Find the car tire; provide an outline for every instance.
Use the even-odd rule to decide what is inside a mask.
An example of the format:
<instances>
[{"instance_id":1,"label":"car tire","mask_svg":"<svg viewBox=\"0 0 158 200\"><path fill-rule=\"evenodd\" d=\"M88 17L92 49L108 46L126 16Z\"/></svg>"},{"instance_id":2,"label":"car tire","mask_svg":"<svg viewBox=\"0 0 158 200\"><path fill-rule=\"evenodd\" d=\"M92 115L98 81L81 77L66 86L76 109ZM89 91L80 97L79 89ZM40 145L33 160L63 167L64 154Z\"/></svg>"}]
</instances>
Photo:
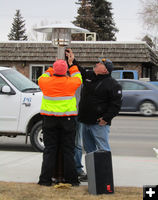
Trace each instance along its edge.
<instances>
[{"instance_id":1,"label":"car tire","mask_svg":"<svg viewBox=\"0 0 158 200\"><path fill-rule=\"evenodd\" d=\"M142 105L139 106L139 110L142 115L147 116L153 116L154 115L156 111L156 107L155 107L154 103L153 103L150 101L146 101L140 104Z\"/></svg>"},{"instance_id":2,"label":"car tire","mask_svg":"<svg viewBox=\"0 0 158 200\"><path fill-rule=\"evenodd\" d=\"M42 121L40 121L36 123L32 128L30 134L30 141L33 147L36 151L42 152L44 149L43 137L42 128Z\"/></svg>"}]
</instances>

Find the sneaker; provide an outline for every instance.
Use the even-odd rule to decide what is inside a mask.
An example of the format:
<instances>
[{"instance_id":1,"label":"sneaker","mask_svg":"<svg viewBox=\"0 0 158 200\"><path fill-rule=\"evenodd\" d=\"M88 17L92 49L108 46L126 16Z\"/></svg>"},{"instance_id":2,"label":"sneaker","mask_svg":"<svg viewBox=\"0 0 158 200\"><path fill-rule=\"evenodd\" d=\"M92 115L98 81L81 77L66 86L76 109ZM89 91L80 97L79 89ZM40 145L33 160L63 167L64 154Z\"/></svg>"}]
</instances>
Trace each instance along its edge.
<instances>
[{"instance_id":1,"label":"sneaker","mask_svg":"<svg viewBox=\"0 0 158 200\"><path fill-rule=\"evenodd\" d=\"M78 176L80 177L81 176L85 176L86 174L83 170L80 172L78 172Z\"/></svg>"},{"instance_id":2,"label":"sneaker","mask_svg":"<svg viewBox=\"0 0 158 200\"><path fill-rule=\"evenodd\" d=\"M78 177L80 182L88 182L88 178L86 173L85 175L81 176Z\"/></svg>"},{"instance_id":3,"label":"sneaker","mask_svg":"<svg viewBox=\"0 0 158 200\"><path fill-rule=\"evenodd\" d=\"M78 177L79 181L83 182L87 182L88 180L87 174L83 171L77 175L79 176Z\"/></svg>"}]
</instances>

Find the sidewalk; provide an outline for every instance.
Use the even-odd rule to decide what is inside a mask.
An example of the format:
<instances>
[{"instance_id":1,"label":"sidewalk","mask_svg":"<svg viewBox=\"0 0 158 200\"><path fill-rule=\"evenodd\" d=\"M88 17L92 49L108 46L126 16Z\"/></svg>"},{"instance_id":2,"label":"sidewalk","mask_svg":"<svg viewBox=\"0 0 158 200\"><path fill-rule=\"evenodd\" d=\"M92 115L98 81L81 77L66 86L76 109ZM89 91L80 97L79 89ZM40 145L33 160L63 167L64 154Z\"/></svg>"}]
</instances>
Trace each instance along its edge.
<instances>
[{"instance_id":1,"label":"sidewalk","mask_svg":"<svg viewBox=\"0 0 158 200\"><path fill-rule=\"evenodd\" d=\"M117 186L132 186L141 187L144 185L158 185L158 159L155 157L131 157L117 156L113 156L113 163L114 185ZM30 152L16 152L4 151L0 151L0 181L17 182L32 182L37 183L40 172L42 160L42 153ZM84 155L83 157L83 164L84 162Z\"/></svg>"}]
</instances>

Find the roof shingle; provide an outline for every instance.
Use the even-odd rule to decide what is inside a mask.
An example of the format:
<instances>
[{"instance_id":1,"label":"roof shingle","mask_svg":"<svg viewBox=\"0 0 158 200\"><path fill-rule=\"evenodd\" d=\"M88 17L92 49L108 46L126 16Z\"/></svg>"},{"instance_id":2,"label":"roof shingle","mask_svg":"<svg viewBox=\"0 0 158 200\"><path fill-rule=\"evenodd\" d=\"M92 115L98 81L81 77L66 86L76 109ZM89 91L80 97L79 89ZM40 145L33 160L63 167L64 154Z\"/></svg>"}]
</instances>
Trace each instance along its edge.
<instances>
[{"instance_id":1,"label":"roof shingle","mask_svg":"<svg viewBox=\"0 0 158 200\"><path fill-rule=\"evenodd\" d=\"M132 43L107 42L95 42L91 43L85 42L72 42L71 47L74 53L77 60L81 62L97 62L99 57L103 57L111 59L114 62L150 62L158 66L158 57L154 51L144 42ZM0 61L55 61L57 54L57 48L53 46L51 42L13 42L0 42Z\"/></svg>"}]
</instances>

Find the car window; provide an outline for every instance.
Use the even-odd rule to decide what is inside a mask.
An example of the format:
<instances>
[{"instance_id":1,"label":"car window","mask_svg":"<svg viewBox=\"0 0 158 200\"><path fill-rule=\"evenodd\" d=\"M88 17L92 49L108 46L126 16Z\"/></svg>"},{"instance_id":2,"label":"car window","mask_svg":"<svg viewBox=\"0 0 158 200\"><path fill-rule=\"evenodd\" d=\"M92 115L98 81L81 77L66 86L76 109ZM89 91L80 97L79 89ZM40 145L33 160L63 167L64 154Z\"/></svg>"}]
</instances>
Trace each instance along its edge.
<instances>
[{"instance_id":1,"label":"car window","mask_svg":"<svg viewBox=\"0 0 158 200\"><path fill-rule=\"evenodd\" d=\"M115 79L120 79L120 72L113 71L111 74L111 76Z\"/></svg>"},{"instance_id":2,"label":"car window","mask_svg":"<svg viewBox=\"0 0 158 200\"><path fill-rule=\"evenodd\" d=\"M145 86L139 83L133 82L120 82L121 85L123 90L147 90L149 89Z\"/></svg>"}]
</instances>

